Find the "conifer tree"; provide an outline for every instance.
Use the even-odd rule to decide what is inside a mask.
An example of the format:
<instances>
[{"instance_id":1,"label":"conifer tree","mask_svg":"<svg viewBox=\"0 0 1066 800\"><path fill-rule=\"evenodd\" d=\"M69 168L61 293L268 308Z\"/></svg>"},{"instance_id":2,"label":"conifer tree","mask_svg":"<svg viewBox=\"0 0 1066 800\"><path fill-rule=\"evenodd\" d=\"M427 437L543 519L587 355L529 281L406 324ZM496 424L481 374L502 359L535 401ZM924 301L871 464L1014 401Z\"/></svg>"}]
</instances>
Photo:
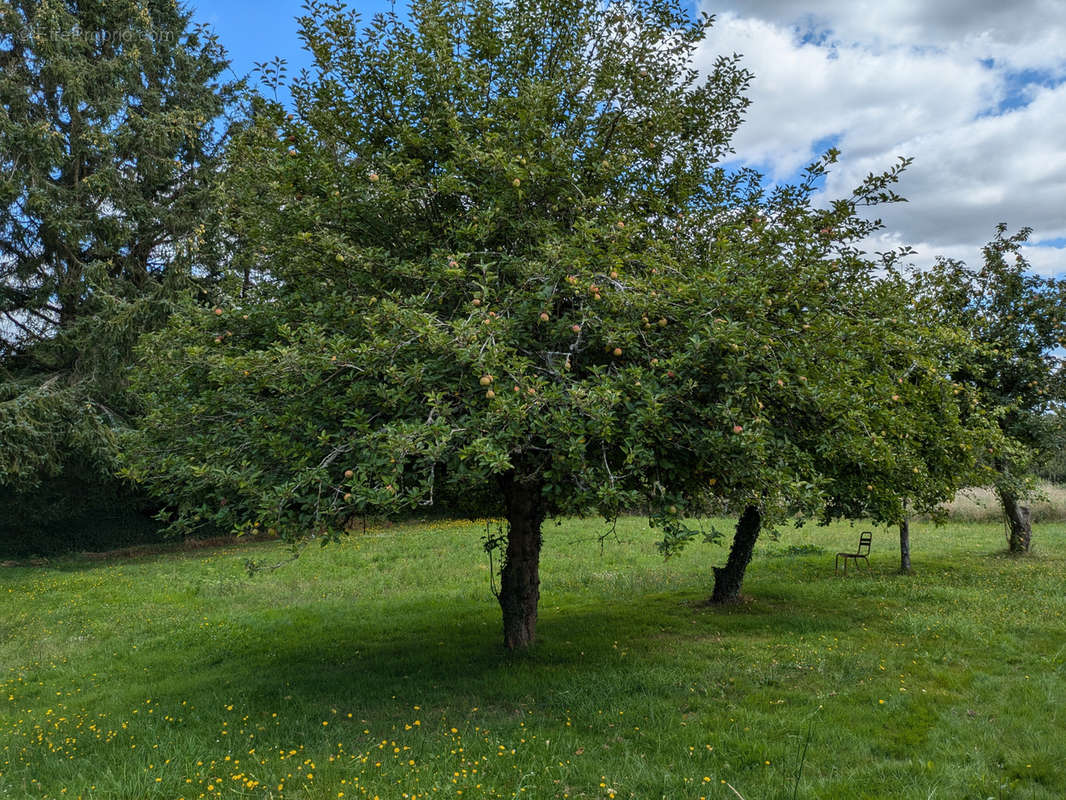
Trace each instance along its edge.
<instances>
[{"instance_id":1,"label":"conifer tree","mask_svg":"<svg viewBox=\"0 0 1066 800\"><path fill-rule=\"evenodd\" d=\"M85 501L85 493L120 491L110 478L114 468L115 430L127 424L133 409L125 389L132 348L138 336L164 319L167 302L200 259L210 236L213 196L226 121L220 119L234 95L234 86L223 79L227 60L211 32L192 25L190 13L171 0L14 0L0 4L0 502L9 509L3 523L19 528Z\"/></svg>"}]
</instances>

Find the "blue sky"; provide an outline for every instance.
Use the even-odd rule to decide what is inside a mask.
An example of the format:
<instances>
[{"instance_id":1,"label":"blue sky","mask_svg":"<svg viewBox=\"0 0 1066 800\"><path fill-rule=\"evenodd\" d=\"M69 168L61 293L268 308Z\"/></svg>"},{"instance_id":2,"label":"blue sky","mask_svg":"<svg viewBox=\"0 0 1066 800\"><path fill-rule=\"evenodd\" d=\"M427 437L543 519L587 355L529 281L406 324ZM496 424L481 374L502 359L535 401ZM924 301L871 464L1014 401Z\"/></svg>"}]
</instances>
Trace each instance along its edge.
<instances>
[{"instance_id":1,"label":"blue sky","mask_svg":"<svg viewBox=\"0 0 1066 800\"><path fill-rule=\"evenodd\" d=\"M866 173L884 171L902 154L915 159L899 188L910 202L882 211L887 229L868 246L878 250L906 244L919 250L919 263L943 254L973 263L998 222L1034 228L1033 244L1027 253L1037 272L1066 274L1066 22L1063 0L936 0L806 0L797 4L776 0L721 0L701 7L718 18L698 61L708 69L718 54L740 52L756 77L749 93L753 104L734 142L737 164L753 165L775 180L788 180L830 145L843 153L824 190L832 197L847 195ZM256 61L285 57L291 76L309 62L298 41L295 17L303 12L299 0L278 0L267 5L246 0L198 0L189 4L197 21L211 24L230 53L236 74L248 73ZM366 18L392 4L376 1L352 3Z\"/></svg>"},{"instance_id":2,"label":"blue sky","mask_svg":"<svg viewBox=\"0 0 1066 800\"><path fill-rule=\"evenodd\" d=\"M252 0L192 0L186 3L197 22L206 23L216 31L230 55L234 72L239 76L249 73L257 62L268 61L276 56L286 59L290 77L310 63L310 58L300 45L296 17L303 14L302 0L275 0L269 4ZM367 19L374 14L392 7L392 3L376 1L349 4ZM404 8L404 4L398 4L396 8Z\"/></svg>"},{"instance_id":3,"label":"blue sky","mask_svg":"<svg viewBox=\"0 0 1066 800\"><path fill-rule=\"evenodd\" d=\"M206 23L214 29L229 53L235 73L240 77L251 71L255 62L267 61L277 56L285 58L291 71L310 62L307 55L300 47L297 32L296 16L302 13L300 0L277 0L268 4L251 0L200 0L187 3L197 22Z\"/></svg>"}]
</instances>

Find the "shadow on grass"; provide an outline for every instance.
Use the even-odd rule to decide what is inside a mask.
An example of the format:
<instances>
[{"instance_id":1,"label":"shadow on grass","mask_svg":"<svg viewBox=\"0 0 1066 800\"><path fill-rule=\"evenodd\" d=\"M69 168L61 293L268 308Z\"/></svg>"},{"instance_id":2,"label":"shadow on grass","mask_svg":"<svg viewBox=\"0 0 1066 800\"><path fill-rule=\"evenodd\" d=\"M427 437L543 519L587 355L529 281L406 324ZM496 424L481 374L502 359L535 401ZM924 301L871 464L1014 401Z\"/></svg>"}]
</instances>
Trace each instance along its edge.
<instances>
[{"instance_id":1,"label":"shadow on grass","mask_svg":"<svg viewBox=\"0 0 1066 800\"><path fill-rule=\"evenodd\" d=\"M794 640L802 636L839 636L884 613L868 598L885 595L897 577L887 566L844 580L816 558L757 560L746 583L747 602L728 606L701 606L710 589L710 577L690 579L671 591L614 591L603 585L545 584L536 646L526 653L508 653L501 648L500 610L488 594L472 597L467 587L424 593L419 599L325 596L321 600L279 582L227 577L201 595L199 582L177 587L169 621L152 628L134 653L115 654L114 673L136 693L178 703L194 697L202 711L235 700L250 709L301 708L301 718L316 719L335 708L357 720L388 718L415 704L428 709L482 708L509 714L532 707L560 710L624 705L632 694L672 700L690 691L685 663L721 662L726 672L735 646ZM108 564L68 559L51 567L58 571L107 570ZM160 560L185 559L198 553L167 553Z\"/></svg>"},{"instance_id":2,"label":"shadow on grass","mask_svg":"<svg viewBox=\"0 0 1066 800\"><path fill-rule=\"evenodd\" d=\"M230 548L249 549L276 544L278 540L276 536L235 536L228 533L213 536L184 538L158 535L139 543L100 551L84 550L63 552L49 556L13 558L0 562L7 569L49 570L67 573L88 571L131 562L145 562L167 558L175 559L203 557L204 553Z\"/></svg>"},{"instance_id":3,"label":"shadow on grass","mask_svg":"<svg viewBox=\"0 0 1066 800\"><path fill-rule=\"evenodd\" d=\"M163 680L145 690L174 698L237 695L248 708L301 707L312 717L336 709L356 719L382 719L415 705L439 711L478 707L484 712L513 715L535 707L550 712L623 706L636 694L660 700L684 696L690 690L676 664L688 651L694 658L719 657L728 661L731 641L742 637L768 641L815 633L837 635L853 625L853 619L825 607L815 608L756 597L742 606L698 608L693 595L647 594L609 602L598 596L590 597L582 610L542 610L536 645L528 651L513 653L502 649L498 608L489 602L457 601L428 608L424 603L354 604L350 607L326 603L320 608L269 609L245 619L220 641L194 629L138 653L133 674L157 675ZM176 674L166 668L175 646L192 655Z\"/></svg>"}]
</instances>

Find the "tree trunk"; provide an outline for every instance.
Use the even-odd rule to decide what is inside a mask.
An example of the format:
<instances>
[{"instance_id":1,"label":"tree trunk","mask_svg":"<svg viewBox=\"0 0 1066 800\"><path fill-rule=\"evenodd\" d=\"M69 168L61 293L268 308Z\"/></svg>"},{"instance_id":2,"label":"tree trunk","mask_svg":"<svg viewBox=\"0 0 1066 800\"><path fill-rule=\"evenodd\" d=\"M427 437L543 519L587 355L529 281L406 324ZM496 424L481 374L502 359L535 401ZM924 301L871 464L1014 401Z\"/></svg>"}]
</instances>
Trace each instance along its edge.
<instances>
[{"instance_id":1,"label":"tree trunk","mask_svg":"<svg viewBox=\"0 0 1066 800\"><path fill-rule=\"evenodd\" d=\"M1011 492L1007 490L997 490L1006 515L1009 529L1008 548L1010 553L1024 553L1029 552L1031 543L1031 527L1030 510L1028 506L1018 505L1018 498Z\"/></svg>"},{"instance_id":2,"label":"tree trunk","mask_svg":"<svg viewBox=\"0 0 1066 800\"><path fill-rule=\"evenodd\" d=\"M900 554L901 556L900 569L901 574L909 574L911 570L910 545L909 534L909 520L905 515L899 524L900 538Z\"/></svg>"},{"instance_id":3,"label":"tree trunk","mask_svg":"<svg viewBox=\"0 0 1066 800\"><path fill-rule=\"evenodd\" d=\"M539 595L539 556L542 542L541 525L546 515L539 483L510 474L502 482L508 521L507 547L501 571L500 591L498 596L503 618L504 645L508 649L523 649L534 643Z\"/></svg>"},{"instance_id":4,"label":"tree trunk","mask_svg":"<svg viewBox=\"0 0 1066 800\"><path fill-rule=\"evenodd\" d=\"M714 585L711 603L725 603L738 601L746 568L751 560L755 543L761 528L761 513L756 506L748 506L744 510L737 524L731 549L725 567L714 567Z\"/></svg>"}]
</instances>

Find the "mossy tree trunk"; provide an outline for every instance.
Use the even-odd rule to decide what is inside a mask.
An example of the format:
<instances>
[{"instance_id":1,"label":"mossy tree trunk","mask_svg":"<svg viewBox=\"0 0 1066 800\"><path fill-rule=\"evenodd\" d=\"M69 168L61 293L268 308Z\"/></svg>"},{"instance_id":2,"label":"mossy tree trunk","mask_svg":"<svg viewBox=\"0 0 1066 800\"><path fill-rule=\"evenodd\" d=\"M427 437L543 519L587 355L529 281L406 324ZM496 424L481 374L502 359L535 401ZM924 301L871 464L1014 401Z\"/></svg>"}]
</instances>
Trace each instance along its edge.
<instances>
[{"instance_id":1,"label":"mossy tree trunk","mask_svg":"<svg viewBox=\"0 0 1066 800\"><path fill-rule=\"evenodd\" d=\"M998 492L1006 516L1009 530L1008 537L1008 550L1012 553L1028 553L1031 546L1031 517L1029 507L1018 504L1018 498L1012 491L1001 489Z\"/></svg>"},{"instance_id":2,"label":"mossy tree trunk","mask_svg":"<svg viewBox=\"0 0 1066 800\"><path fill-rule=\"evenodd\" d=\"M725 567L714 567L715 580L711 599L711 603L727 603L739 600L745 571L752 558L754 546L761 528L762 517L759 509L754 506L748 506L744 510L737 524L731 549Z\"/></svg>"},{"instance_id":3,"label":"mossy tree trunk","mask_svg":"<svg viewBox=\"0 0 1066 800\"><path fill-rule=\"evenodd\" d=\"M508 525L507 544L501 574L500 588L498 597L503 618L504 646L511 650L527 648L534 642L539 598L539 559L542 542L541 528L546 512L540 485L534 480L512 474L505 477L502 482Z\"/></svg>"},{"instance_id":4,"label":"mossy tree trunk","mask_svg":"<svg viewBox=\"0 0 1066 800\"><path fill-rule=\"evenodd\" d=\"M900 538L900 574L907 574L911 573L910 539L909 520L905 515L900 522L899 526Z\"/></svg>"}]
</instances>

